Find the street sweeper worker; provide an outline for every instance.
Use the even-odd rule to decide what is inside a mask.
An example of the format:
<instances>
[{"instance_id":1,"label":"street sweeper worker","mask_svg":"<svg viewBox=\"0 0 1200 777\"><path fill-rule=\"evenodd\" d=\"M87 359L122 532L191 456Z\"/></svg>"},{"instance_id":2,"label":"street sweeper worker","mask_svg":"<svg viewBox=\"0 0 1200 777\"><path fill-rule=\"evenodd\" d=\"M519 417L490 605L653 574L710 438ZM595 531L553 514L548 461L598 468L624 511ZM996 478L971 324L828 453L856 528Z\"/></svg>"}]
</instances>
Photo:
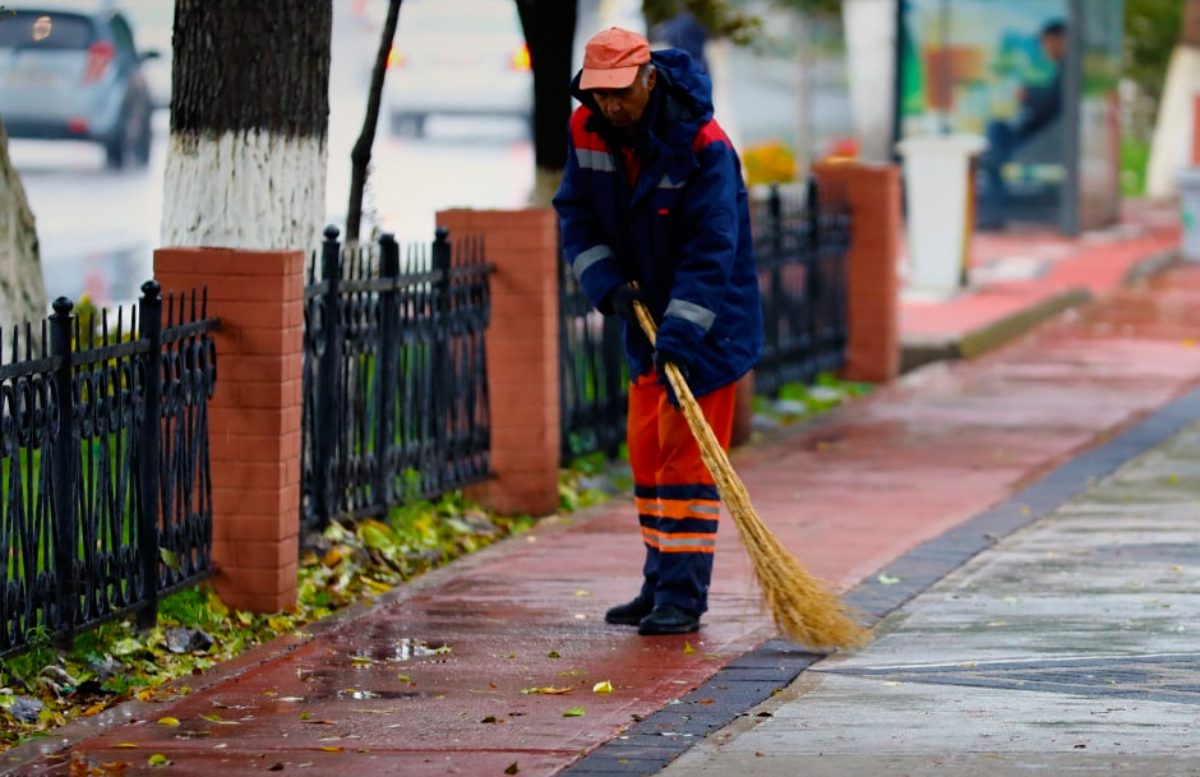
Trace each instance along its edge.
<instances>
[{"instance_id":1,"label":"street sweeper worker","mask_svg":"<svg viewBox=\"0 0 1200 777\"><path fill-rule=\"evenodd\" d=\"M588 40L582 69L571 86L581 104L569 121L570 148L564 177L553 203L560 217L564 257L591 301L602 314L620 316L631 377L627 441L645 552L642 589L632 601L607 610L608 623L636 626L643 636L695 632L707 605L720 511L719 494L665 376L665 363L679 367L722 446L728 448L734 414L735 382L756 365L763 345L762 312L751 238L747 193L735 148L713 117L710 80L685 51L673 48L652 52L644 36L614 27ZM633 301L643 301L657 325L657 351L637 324Z\"/></svg>"}]
</instances>

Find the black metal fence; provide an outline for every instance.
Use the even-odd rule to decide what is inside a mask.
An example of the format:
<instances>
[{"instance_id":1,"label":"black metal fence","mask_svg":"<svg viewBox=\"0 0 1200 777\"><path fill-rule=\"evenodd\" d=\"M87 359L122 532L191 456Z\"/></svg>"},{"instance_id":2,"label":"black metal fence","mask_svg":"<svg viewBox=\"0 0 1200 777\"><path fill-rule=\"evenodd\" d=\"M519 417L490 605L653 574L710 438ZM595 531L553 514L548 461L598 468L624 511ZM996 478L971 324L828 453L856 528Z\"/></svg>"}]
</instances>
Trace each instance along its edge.
<instances>
[{"instance_id":1,"label":"black metal fence","mask_svg":"<svg viewBox=\"0 0 1200 777\"><path fill-rule=\"evenodd\" d=\"M559 263L560 325L561 442L563 463L593 452L603 452L614 458L625 438L628 391L628 371L619 318L603 316L595 310L565 261Z\"/></svg>"},{"instance_id":2,"label":"black metal fence","mask_svg":"<svg viewBox=\"0 0 1200 777\"><path fill-rule=\"evenodd\" d=\"M810 178L803 190L785 190L773 185L766 199L757 203L754 215L754 243L763 303L765 343L762 359L755 371L755 393L775 396L786 383L809 383L820 373L838 370L845 362L847 339L846 259L851 240L851 216L848 206L836 191L818 191L816 180Z\"/></svg>"},{"instance_id":3,"label":"black metal fence","mask_svg":"<svg viewBox=\"0 0 1200 777\"><path fill-rule=\"evenodd\" d=\"M167 297L165 313L158 283L149 281L136 308L81 321L68 299L56 300L53 314L38 327L15 327L6 343L0 338L0 396L0 555L5 565L4 589L0 601L0 656L19 652L35 640L53 635L66 643L79 631L136 612L139 627L154 625L159 596L198 582L210 572L212 521L207 409L216 382L216 354L210 335L220 324L206 315L206 296Z\"/></svg>"},{"instance_id":4,"label":"black metal fence","mask_svg":"<svg viewBox=\"0 0 1200 777\"><path fill-rule=\"evenodd\" d=\"M839 369L844 363L847 343L846 294L846 260L851 240L851 214L843 198L835 191L819 192L814 178L798 190L771 187L766 198L753 204L754 245L763 300L765 343L763 357L755 372L755 387L758 394L777 395L782 385L792 382L810 383L818 374ZM562 421L562 461L597 452L615 455L625 436L628 389L628 377L619 321L596 313L567 266L560 262L560 278Z\"/></svg>"},{"instance_id":5,"label":"black metal fence","mask_svg":"<svg viewBox=\"0 0 1200 777\"><path fill-rule=\"evenodd\" d=\"M416 498L429 498L488 478L490 434L485 337L490 315L489 277L491 273L480 239L450 240L446 229L439 229L431 246L409 245L402 264L400 245L387 234L376 244L349 251L339 243L337 228L327 228L319 262L313 257L305 293L301 518L307 528L321 528L334 516L357 518L383 514L390 506Z\"/></svg>"}]
</instances>

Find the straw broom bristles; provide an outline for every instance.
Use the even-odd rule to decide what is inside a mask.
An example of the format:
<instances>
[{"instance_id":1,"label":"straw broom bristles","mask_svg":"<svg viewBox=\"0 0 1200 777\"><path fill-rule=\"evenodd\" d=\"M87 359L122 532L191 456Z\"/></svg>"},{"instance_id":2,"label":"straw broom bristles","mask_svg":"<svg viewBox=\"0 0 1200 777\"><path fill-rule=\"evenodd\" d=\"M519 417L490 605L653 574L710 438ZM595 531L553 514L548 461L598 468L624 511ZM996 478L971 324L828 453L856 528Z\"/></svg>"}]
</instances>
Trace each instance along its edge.
<instances>
[{"instance_id":1,"label":"straw broom bristles","mask_svg":"<svg viewBox=\"0 0 1200 777\"><path fill-rule=\"evenodd\" d=\"M676 365L668 363L666 367L667 376L700 449L704 463L712 475L721 497L734 520L753 565L754 573L761 586L765 603L777 627L784 636L799 644L818 649L845 648L863 645L869 632L853 620L845 603L821 581L811 576L775 538L755 511L749 496ZM642 328L653 346L656 340L656 324L643 304L635 301L634 306Z\"/></svg>"}]
</instances>

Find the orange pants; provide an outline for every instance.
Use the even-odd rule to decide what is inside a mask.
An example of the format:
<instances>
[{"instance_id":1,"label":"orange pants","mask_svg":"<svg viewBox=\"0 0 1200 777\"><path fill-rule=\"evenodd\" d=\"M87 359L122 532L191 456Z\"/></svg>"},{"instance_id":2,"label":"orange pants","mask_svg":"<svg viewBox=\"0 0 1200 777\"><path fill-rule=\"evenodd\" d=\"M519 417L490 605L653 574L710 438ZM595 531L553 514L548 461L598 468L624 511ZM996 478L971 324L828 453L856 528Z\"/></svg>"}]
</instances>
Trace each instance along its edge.
<instances>
[{"instance_id":1,"label":"orange pants","mask_svg":"<svg viewBox=\"0 0 1200 777\"><path fill-rule=\"evenodd\" d=\"M713 563L720 508L719 495L683 413L670 405L665 388L659 385L654 371L638 378L630 387L628 425L628 447L646 556L642 594L658 604L670 603L698 614L706 610ZM732 428L735 400L735 384L729 384L698 399L699 405L723 448L728 449Z\"/></svg>"}]
</instances>

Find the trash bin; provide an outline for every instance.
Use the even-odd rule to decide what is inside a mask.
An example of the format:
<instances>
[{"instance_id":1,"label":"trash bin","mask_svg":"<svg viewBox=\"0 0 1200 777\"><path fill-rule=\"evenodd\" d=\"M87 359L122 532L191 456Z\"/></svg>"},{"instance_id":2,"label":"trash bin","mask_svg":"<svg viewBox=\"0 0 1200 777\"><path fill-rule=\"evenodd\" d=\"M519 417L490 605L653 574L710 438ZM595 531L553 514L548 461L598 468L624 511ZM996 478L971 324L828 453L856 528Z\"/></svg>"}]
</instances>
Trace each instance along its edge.
<instances>
[{"instance_id":1,"label":"trash bin","mask_svg":"<svg viewBox=\"0 0 1200 777\"><path fill-rule=\"evenodd\" d=\"M1192 261L1200 261L1200 168L1186 168L1177 174L1180 198L1181 218L1183 230L1182 248L1181 252L1184 259Z\"/></svg>"},{"instance_id":2,"label":"trash bin","mask_svg":"<svg viewBox=\"0 0 1200 777\"><path fill-rule=\"evenodd\" d=\"M911 266L910 287L921 292L949 295L961 288L963 271L968 253L970 236L971 160L986 148L986 139L979 135L956 134L919 136L900 141L895 148L903 158L907 216L908 247Z\"/></svg>"}]
</instances>

